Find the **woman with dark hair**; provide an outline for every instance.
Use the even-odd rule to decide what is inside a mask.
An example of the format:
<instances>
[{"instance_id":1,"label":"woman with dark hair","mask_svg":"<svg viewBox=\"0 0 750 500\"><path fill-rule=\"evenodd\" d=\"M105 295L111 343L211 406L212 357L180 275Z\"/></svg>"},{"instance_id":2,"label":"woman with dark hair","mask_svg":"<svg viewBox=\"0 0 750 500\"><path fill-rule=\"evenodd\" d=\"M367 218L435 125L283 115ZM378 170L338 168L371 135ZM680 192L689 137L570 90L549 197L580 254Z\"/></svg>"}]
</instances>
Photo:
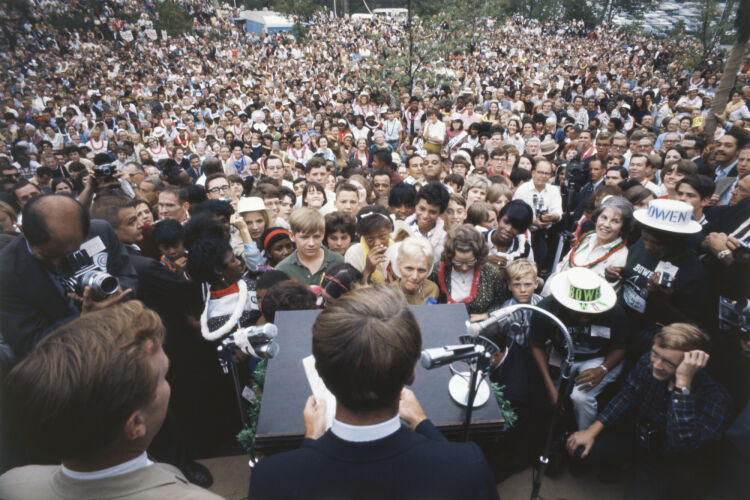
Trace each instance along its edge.
<instances>
[{"instance_id":1,"label":"woman with dark hair","mask_svg":"<svg viewBox=\"0 0 750 500\"><path fill-rule=\"evenodd\" d=\"M609 268L622 268L627 260L628 250L626 244L627 238L634 224L632 204L624 198L619 196L610 196L596 210L591 218L595 225L595 230L583 234L573 245L570 251L559 263L547 283L548 285L554 275L575 267L585 267L608 279L617 288L619 280L615 274L605 272ZM541 295L545 296L551 293L546 285Z\"/></svg>"},{"instance_id":2,"label":"woman with dark hair","mask_svg":"<svg viewBox=\"0 0 750 500\"><path fill-rule=\"evenodd\" d=\"M56 194L61 194L70 196L74 196L74 189L72 183L68 180L64 178L59 177L52 180L51 187L51 193Z\"/></svg>"},{"instance_id":3,"label":"woman with dark hair","mask_svg":"<svg viewBox=\"0 0 750 500\"><path fill-rule=\"evenodd\" d=\"M519 258L526 258L533 263L534 259L530 235L528 230L533 220L533 212L530 206L521 200L511 200L499 212L497 220L497 228L487 233L487 241L489 248L488 262L495 264L502 270L511 262Z\"/></svg>"},{"instance_id":4,"label":"woman with dark hair","mask_svg":"<svg viewBox=\"0 0 750 500\"><path fill-rule=\"evenodd\" d=\"M321 287L321 295L323 299L323 308L336 302L341 296L355 288L362 279L362 274L352 265L346 263L342 263L332 267L327 271L322 280Z\"/></svg>"},{"instance_id":5,"label":"woman with dark hair","mask_svg":"<svg viewBox=\"0 0 750 500\"><path fill-rule=\"evenodd\" d=\"M464 303L472 321L485 319L490 312L500 308L505 300L510 297L499 267L487 262L488 246L483 236L470 225L465 224L455 227L447 236L439 265L429 278L438 285L440 292L438 303Z\"/></svg>"},{"instance_id":6,"label":"woman with dark hair","mask_svg":"<svg viewBox=\"0 0 750 500\"><path fill-rule=\"evenodd\" d=\"M190 370L198 370L202 376L196 389L201 397L201 407L211 408L206 417L204 443L213 454L223 447L235 444L233 440L240 428L241 422L236 417L237 403L231 378L224 375L216 358L216 349L223 340L241 328L253 326L261 316L256 301L255 282L243 280L244 268L240 259L234 255L227 238L197 238L189 247L187 269L192 281L206 285L205 307L200 317L200 331L208 349L200 349L206 357ZM242 381L250 376L247 363L236 363Z\"/></svg>"}]
</instances>

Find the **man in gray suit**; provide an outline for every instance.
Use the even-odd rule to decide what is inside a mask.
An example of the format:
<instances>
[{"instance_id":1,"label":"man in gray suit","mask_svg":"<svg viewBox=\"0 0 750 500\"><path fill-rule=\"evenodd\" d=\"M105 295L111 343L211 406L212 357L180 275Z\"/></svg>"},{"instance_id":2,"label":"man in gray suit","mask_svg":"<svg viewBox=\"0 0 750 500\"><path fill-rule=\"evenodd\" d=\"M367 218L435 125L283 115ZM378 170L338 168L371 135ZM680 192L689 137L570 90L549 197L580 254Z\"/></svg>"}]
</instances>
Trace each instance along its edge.
<instances>
[{"instance_id":1,"label":"man in gray suit","mask_svg":"<svg viewBox=\"0 0 750 500\"><path fill-rule=\"evenodd\" d=\"M164 328L158 315L135 300L79 316L48 335L11 371L6 380L11 421L25 438L32 452L62 463L58 466L26 466L13 469L0 477L0 497L6 500L27 499L178 499L213 500L221 498L189 482L179 470L169 465L152 462L145 452L164 421L171 389L165 378L170 363L162 348Z\"/></svg>"}]
</instances>

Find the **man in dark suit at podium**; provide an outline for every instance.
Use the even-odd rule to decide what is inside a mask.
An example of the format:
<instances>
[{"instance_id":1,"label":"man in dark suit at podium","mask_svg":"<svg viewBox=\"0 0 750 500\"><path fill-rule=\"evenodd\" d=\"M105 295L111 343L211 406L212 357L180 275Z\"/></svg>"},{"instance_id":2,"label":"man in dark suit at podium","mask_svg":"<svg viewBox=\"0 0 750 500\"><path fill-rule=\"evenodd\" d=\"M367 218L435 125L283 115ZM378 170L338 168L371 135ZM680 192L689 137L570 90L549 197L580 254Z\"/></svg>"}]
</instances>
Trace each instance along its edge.
<instances>
[{"instance_id":1,"label":"man in dark suit at podium","mask_svg":"<svg viewBox=\"0 0 750 500\"><path fill-rule=\"evenodd\" d=\"M493 475L480 449L473 443L452 443L447 441L427 418L413 393L403 386L413 383L416 373L415 367L421 351L421 334L419 326L399 291L384 285L351 291L320 313L313 326L313 353L318 373L336 399L336 414L331 428L325 432L325 404L310 397L304 409L305 439L299 449L262 459L251 474L250 499L330 499L420 499L499 499Z\"/></svg>"}]
</instances>

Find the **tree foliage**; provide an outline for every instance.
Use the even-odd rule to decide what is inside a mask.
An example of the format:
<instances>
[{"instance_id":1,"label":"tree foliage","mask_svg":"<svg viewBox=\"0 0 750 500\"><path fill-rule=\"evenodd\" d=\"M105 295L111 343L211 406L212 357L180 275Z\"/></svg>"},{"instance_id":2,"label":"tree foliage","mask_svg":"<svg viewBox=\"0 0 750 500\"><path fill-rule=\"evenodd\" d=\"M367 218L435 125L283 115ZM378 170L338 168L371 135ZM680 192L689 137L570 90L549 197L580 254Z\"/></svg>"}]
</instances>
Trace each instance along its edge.
<instances>
[{"instance_id":1,"label":"tree foliage","mask_svg":"<svg viewBox=\"0 0 750 500\"><path fill-rule=\"evenodd\" d=\"M184 8L173 0L165 0L161 2L155 2L154 6L158 14L158 20L154 24L154 28L158 30L166 30L169 36L173 36L192 31L193 26L193 22L191 18L186 12Z\"/></svg>"}]
</instances>

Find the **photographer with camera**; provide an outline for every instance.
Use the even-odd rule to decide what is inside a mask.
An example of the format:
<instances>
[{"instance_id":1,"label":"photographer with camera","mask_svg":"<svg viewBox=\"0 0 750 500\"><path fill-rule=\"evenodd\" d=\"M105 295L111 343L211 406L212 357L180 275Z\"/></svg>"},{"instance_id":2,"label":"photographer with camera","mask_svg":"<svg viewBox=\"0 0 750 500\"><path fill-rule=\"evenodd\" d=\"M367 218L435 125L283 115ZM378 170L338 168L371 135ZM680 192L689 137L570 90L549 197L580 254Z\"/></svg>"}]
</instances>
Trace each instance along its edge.
<instances>
[{"instance_id":1,"label":"photographer with camera","mask_svg":"<svg viewBox=\"0 0 750 500\"><path fill-rule=\"evenodd\" d=\"M518 199L523 201L533 208L534 218L532 222L532 246L536 262L544 270L549 271L550 267L547 259L549 242L548 233L553 223L559 221L563 214L562 201L559 187L548 183L554 172L553 164L546 160L541 160L532 165L532 180L519 186L513 197L514 200Z\"/></svg>"},{"instance_id":2,"label":"photographer with camera","mask_svg":"<svg viewBox=\"0 0 750 500\"><path fill-rule=\"evenodd\" d=\"M635 499L690 499L705 498L705 490L710 484L710 462L714 448L728 419L730 400L728 393L703 370L709 359L707 351L710 340L707 335L695 326L684 323L675 323L662 328L654 337L651 351L643 355L629 374L624 386L589 427L571 435L567 442L568 453L583 460L583 465L602 465L610 473L617 474L625 462L632 460L636 467L636 477L632 486Z\"/></svg>"},{"instance_id":3,"label":"photographer with camera","mask_svg":"<svg viewBox=\"0 0 750 500\"><path fill-rule=\"evenodd\" d=\"M706 300L706 271L696 255L687 247L689 238L702 230L702 226L693 219L693 207L680 201L663 199L649 201L648 208L636 210L633 215L641 228L641 238L630 247L625 267L608 267L607 272L608 279L621 279L623 284L620 293L621 302L628 315L633 332L642 332L633 339L636 343L633 353L638 357L649 348L654 325L675 322L688 322L707 323L708 304Z\"/></svg>"},{"instance_id":4,"label":"photographer with camera","mask_svg":"<svg viewBox=\"0 0 750 500\"><path fill-rule=\"evenodd\" d=\"M28 202L23 209L23 237L18 237L0 252L0 320L5 338L19 359L28 354L38 341L60 326L83 314L108 307L120 301L137 287L137 277L126 251L110 225L102 220L90 220L88 214L77 201L65 195L43 195Z\"/></svg>"}]
</instances>

